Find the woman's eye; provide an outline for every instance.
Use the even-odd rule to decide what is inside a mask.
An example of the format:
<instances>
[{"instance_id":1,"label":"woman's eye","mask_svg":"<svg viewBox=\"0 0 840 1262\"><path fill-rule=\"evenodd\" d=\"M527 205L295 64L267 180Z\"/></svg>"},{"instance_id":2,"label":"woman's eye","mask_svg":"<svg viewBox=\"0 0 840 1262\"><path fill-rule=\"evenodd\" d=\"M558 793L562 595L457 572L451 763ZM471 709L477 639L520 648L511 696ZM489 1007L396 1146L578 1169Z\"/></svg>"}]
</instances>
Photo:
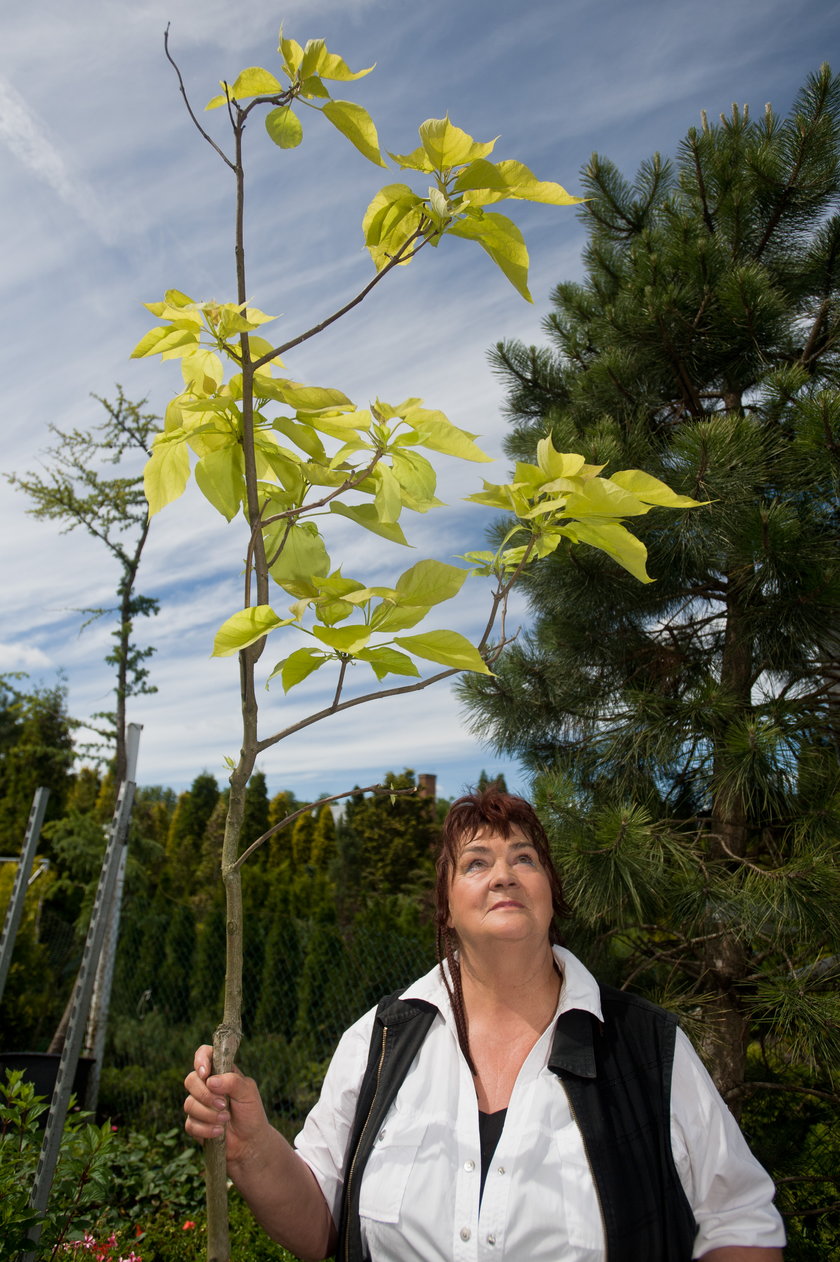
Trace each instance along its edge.
<instances>
[{"instance_id":1,"label":"woman's eye","mask_svg":"<svg viewBox=\"0 0 840 1262\"><path fill-rule=\"evenodd\" d=\"M534 856L526 853L518 855L518 861L526 863L533 866L535 862Z\"/></svg>"},{"instance_id":2,"label":"woman's eye","mask_svg":"<svg viewBox=\"0 0 840 1262\"><path fill-rule=\"evenodd\" d=\"M468 872L481 868L483 865L483 860L475 858L468 861L464 870Z\"/></svg>"}]
</instances>

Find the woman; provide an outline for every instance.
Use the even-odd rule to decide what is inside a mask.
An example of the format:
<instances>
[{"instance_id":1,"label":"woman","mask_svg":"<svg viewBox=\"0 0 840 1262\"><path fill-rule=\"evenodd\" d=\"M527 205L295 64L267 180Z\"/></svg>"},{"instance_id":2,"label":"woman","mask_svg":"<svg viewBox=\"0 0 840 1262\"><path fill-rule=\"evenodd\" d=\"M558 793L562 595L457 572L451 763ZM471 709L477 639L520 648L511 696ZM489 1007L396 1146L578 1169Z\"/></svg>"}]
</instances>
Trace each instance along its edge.
<instances>
[{"instance_id":1,"label":"woman","mask_svg":"<svg viewBox=\"0 0 840 1262\"><path fill-rule=\"evenodd\" d=\"M504 1259L522 1262L689 1262L780 1262L784 1231L771 1201L773 1190L690 1045L670 1015L638 998L599 985L575 957L558 945L557 918L569 914L543 828L531 807L522 799L492 789L456 800L445 821L436 884L439 967L378 1006L345 1032L328 1071L320 1098L292 1147L268 1124L255 1082L236 1073L211 1076L211 1048L201 1047L187 1080L187 1132L200 1141L227 1132L228 1173L267 1232L303 1259L337 1258L347 1262L446 1262L450 1259Z\"/></svg>"}]
</instances>

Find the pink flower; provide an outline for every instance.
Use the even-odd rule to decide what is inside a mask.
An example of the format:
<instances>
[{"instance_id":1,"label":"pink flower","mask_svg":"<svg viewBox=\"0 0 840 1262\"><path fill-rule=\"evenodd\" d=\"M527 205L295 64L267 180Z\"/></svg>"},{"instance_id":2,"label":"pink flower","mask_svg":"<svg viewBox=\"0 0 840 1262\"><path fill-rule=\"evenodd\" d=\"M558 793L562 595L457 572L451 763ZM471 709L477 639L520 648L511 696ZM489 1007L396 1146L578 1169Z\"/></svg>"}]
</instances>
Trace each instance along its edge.
<instances>
[{"instance_id":1,"label":"pink flower","mask_svg":"<svg viewBox=\"0 0 840 1262\"><path fill-rule=\"evenodd\" d=\"M187 1230L194 1229L196 1225L194 1221L186 1220L183 1225L182 1230Z\"/></svg>"}]
</instances>

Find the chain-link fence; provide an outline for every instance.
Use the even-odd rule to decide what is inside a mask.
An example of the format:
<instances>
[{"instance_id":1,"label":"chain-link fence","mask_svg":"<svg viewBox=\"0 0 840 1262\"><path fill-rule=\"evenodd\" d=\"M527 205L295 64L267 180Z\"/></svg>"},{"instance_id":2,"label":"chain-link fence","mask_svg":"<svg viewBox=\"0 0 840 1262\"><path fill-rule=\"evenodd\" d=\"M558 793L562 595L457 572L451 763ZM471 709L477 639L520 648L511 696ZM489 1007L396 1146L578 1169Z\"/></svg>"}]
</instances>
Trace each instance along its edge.
<instances>
[{"instance_id":1,"label":"chain-link fence","mask_svg":"<svg viewBox=\"0 0 840 1262\"><path fill-rule=\"evenodd\" d=\"M346 931L334 923L295 921L274 925L247 949L243 989L243 1040L238 1059L241 1069L258 1080L269 1115L283 1132L292 1137L316 1098L326 1067L342 1032L385 994L407 984L434 965L431 929L402 930L393 924L377 925L373 915L358 918ZM200 945L174 969L163 954L139 953L124 939L119 946L105 1061L101 1074L99 1108L118 1122L146 1128L164 1128L180 1117L184 1079L198 1044L209 1041L222 1012L220 988L223 959L215 961L219 974L209 996L195 991L200 972L212 974L202 963ZM131 985L119 985L130 971ZM212 923L204 927L209 937Z\"/></svg>"},{"instance_id":2,"label":"chain-link fence","mask_svg":"<svg viewBox=\"0 0 840 1262\"><path fill-rule=\"evenodd\" d=\"M244 983L244 1038L238 1060L243 1070L258 1081L272 1121L291 1139L317 1097L328 1061L343 1030L384 995L411 981L434 965L433 936L426 917L406 913L406 899L383 897L354 914L343 927L335 918L259 917L246 926L246 963ZM197 1044L208 1041L220 1016L224 961L224 918L219 909L204 916L197 936L192 921L171 902L168 924L128 917L118 945L108 1035L100 1080L99 1111L116 1125L148 1132L166 1131L181 1124L185 1077ZM804 1080L772 1084L746 1096L742 1122L753 1148L776 1180L779 1206L786 1218L791 1240L786 1256L789 1262L825 1262L840 1258L840 1120L830 1093L821 1094ZM46 910L40 928L53 973L65 978L69 994L77 958L75 931Z\"/></svg>"}]
</instances>

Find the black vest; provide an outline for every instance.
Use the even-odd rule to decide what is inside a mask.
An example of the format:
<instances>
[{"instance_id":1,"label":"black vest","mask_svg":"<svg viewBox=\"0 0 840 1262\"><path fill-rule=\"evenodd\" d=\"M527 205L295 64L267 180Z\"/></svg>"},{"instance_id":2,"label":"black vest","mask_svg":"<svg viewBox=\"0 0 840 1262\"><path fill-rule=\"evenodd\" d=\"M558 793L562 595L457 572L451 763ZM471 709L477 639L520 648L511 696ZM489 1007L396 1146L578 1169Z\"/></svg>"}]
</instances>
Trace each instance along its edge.
<instances>
[{"instance_id":1,"label":"black vest","mask_svg":"<svg viewBox=\"0 0 840 1262\"><path fill-rule=\"evenodd\" d=\"M606 986L600 986L604 1025L585 1010L570 1010L557 1019L548 1067L562 1080L576 1122L582 1134L603 1215L607 1262L690 1262L697 1227L673 1161L670 1140L670 1090L676 1028L676 1018L647 1001ZM397 993L380 1001L347 1153L336 1262L364 1262L358 1209L361 1174L381 1125L438 1011L433 1005L417 1000L402 1001Z\"/></svg>"}]
</instances>

